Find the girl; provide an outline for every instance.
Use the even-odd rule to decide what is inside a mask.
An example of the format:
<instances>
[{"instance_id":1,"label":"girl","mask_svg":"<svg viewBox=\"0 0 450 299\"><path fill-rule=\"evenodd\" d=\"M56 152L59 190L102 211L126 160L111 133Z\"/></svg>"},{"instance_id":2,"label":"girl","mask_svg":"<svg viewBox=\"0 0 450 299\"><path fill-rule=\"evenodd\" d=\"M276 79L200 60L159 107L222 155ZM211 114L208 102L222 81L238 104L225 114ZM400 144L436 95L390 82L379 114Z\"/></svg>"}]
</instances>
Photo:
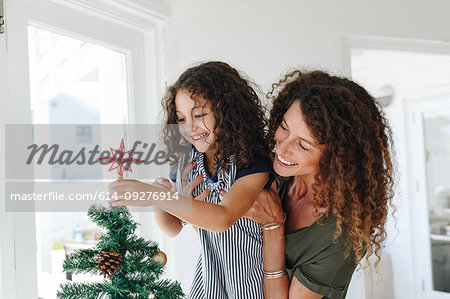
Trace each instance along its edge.
<instances>
[{"instance_id":1,"label":"girl","mask_svg":"<svg viewBox=\"0 0 450 299\"><path fill-rule=\"evenodd\" d=\"M209 62L187 69L168 90L163 100L166 117L165 141L169 157L181 157L183 144L187 141L192 149L189 160L193 162L192 169L187 176L189 184L188 189L196 199L181 195L175 206L168 201L116 201L112 205L156 205L168 213L158 213L157 220L162 230L171 236L177 235L182 227L182 220L196 226L202 248L189 298L263 298L262 271L262 239L261 226L251 220L241 217L249 210L258 194L265 185L269 187L274 177L264 137L264 111L256 93L234 68L223 62ZM120 180L110 184L110 193L118 192L119 198L126 192L168 191L167 181L161 180L152 185L132 180ZM186 203L193 206L190 211L180 211L179 207ZM170 163L174 169L177 163L173 159ZM174 130L172 124L178 124L178 128Z\"/></svg>"}]
</instances>

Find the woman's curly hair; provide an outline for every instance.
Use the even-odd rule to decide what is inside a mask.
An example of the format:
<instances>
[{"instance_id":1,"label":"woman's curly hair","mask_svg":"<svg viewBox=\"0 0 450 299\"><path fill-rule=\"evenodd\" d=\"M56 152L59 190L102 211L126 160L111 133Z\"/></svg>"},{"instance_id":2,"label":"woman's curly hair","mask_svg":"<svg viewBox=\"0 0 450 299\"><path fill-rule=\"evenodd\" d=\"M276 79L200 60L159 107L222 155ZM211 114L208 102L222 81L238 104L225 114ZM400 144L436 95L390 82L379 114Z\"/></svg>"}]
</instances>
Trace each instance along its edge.
<instances>
[{"instance_id":1,"label":"woman's curly hair","mask_svg":"<svg viewBox=\"0 0 450 299\"><path fill-rule=\"evenodd\" d=\"M386 237L385 225L389 206L393 208L392 204L394 179L390 151L392 152L392 134L380 105L375 100L366 90L351 80L330 75L322 71L302 72L297 70L288 74L277 83L272 85L272 91L267 95L274 100L269 122L268 139L270 148L274 149L275 143L274 134L289 107L294 103L299 104L307 125L318 142L325 145L319 165L319 172L315 177L315 182L312 186L316 208L325 207L330 212L325 217L333 215L336 219L337 229L334 237L335 241L344 232L347 237L348 249L353 251L358 264L367 249L367 258L374 253L377 257L376 265L380 261L379 252Z\"/></svg>"},{"instance_id":2,"label":"woman's curly hair","mask_svg":"<svg viewBox=\"0 0 450 299\"><path fill-rule=\"evenodd\" d=\"M249 81L243 78L238 71L226 63L218 61L211 61L187 69L172 86L168 87L165 95L162 100L165 116L164 141L172 170L176 167L176 159L181 155L183 146L190 148L190 146L173 124L177 124L177 119L175 103L175 98L178 91L184 89L190 92L192 101L196 101L196 96L201 95L211 103L215 119L214 133L216 137L216 143L217 151L214 156L214 160L219 165L229 156L234 155L237 168L244 168L249 166L257 156L268 157L269 152L265 137L265 128L267 123L264 117L265 111L257 94Z\"/></svg>"}]
</instances>

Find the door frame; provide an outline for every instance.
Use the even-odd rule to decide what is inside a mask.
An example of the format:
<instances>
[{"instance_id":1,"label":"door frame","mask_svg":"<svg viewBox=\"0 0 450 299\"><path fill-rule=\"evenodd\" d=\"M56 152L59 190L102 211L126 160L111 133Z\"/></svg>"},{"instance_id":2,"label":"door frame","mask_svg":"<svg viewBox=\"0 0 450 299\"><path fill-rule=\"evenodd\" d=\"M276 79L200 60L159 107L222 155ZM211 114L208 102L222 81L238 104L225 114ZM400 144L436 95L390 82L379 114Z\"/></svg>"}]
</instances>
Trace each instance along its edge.
<instances>
[{"instance_id":1,"label":"door frame","mask_svg":"<svg viewBox=\"0 0 450 299\"><path fill-rule=\"evenodd\" d=\"M341 36L342 54L342 70L344 75L351 77L352 73L351 60L351 50L357 48L387 50L428 53L441 54L450 55L450 44L444 41L424 40L374 36L345 34ZM414 192L416 183L411 176L412 171L410 167L410 156L397 161L398 166L401 166L406 172L397 177L398 181L396 182L397 188L401 193L402 206L408 209L409 234L411 235L411 240L407 250L411 250L412 264L410 276L403 279L408 280L409 288L406 289L402 288L403 293L407 292L409 297L419 299L428 299L425 295L425 283L422 279L420 261L423 258L419 249L421 245L413 238L415 229L413 221L415 214L415 209L414 204L409 202L410 194ZM401 115L395 115L403 120L403 124L399 133L404 134L408 137L409 125L407 106L408 103L402 99L403 110ZM409 101L414 102L416 97L418 102L420 97L424 97L432 93L439 94L450 92L449 88L444 87L440 90L436 89L420 95L418 94L409 96L405 94ZM410 141L406 140L395 144L395 148L401 148L406 153ZM396 198L399 198L397 193Z\"/></svg>"},{"instance_id":2,"label":"door frame","mask_svg":"<svg viewBox=\"0 0 450 299\"><path fill-rule=\"evenodd\" d=\"M413 242L417 256L417 275L420 283L423 298L436 299L450 299L450 293L446 293L433 290L431 250L428 199L427 192L426 165L425 156L424 131L422 119L422 113L427 112L446 109L450 112L450 91L443 93L434 93L426 97L416 96L408 98L405 108L409 131L407 138L408 148L413 149L408 154L408 161L414 161L414 163L410 163L410 199L412 202L412 215L411 219L416 219L411 223L415 236Z\"/></svg>"}]
</instances>

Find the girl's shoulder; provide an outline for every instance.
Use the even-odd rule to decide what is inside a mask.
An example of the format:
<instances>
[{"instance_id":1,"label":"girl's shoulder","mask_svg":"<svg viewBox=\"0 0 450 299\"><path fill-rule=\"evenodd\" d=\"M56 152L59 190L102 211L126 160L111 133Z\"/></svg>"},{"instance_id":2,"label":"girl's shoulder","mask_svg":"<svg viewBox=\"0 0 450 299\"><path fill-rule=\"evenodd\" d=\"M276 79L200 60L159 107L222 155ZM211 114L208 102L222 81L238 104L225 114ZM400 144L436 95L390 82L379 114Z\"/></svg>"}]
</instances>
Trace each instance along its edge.
<instances>
[{"instance_id":1,"label":"girl's shoulder","mask_svg":"<svg viewBox=\"0 0 450 299\"><path fill-rule=\"evenodd\" d=\"M268 173L269 175L269 179L267 183L266 184L265 189L270 189L271 184L275 180L277 176L274 170L273 169L273 165L270 159L270 158L258 155L255 158L254 162L252 163L247 167L239 169L236 171L236 175L235 180L248 175L256 173Z\"/></svg>"}]
</instances>

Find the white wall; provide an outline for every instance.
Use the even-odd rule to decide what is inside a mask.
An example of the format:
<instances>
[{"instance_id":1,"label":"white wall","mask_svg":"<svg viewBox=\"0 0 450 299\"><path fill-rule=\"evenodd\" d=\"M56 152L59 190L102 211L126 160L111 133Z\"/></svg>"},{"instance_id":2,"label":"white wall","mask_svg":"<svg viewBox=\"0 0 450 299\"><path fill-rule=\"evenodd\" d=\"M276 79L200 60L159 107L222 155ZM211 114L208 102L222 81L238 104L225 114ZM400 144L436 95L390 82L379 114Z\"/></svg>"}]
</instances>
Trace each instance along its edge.
<instances>
[{"instance_id":1,"label":"white wall","mask_svg":"<svg viewBox=\"0 0 450 299\"><path fill-rule=\"evenodd\" d=\"M282 0L278 1L238 0L220 1L198 0L171 0L172 12L167 25L166 62L169 82L173 81L188 65L198 61L214 59L222 59L244 71L257 82L266 88L282 74L287 67L306 66L318 66L339 72L343 70L343 49L341 40L344 35L366 35L431 40L450 41L450 2L445 0L421 1L423 0L369 1L352 0L326 1L294 1Z\"/></svg>"},{"instance_id":2,"label":"white wall","mask_svg":"<svg viewBox=\"0 0 450 299\"><path fill-rule=\"evenodd\" d=\"M165 53L167 78L169 84L173 82L187 66L197 62L215 59L225 61L243 71L266 91L272 83L290 68L307 67L326 69L336 73L344 74L350 68L345 59L349 54L344 51L343 36L356 35L387 37L407 39L450 41L450 2L446 0L424 1L420 0L374 1L343 0L335 1L295 1L281 0L277 1L237 0L222 1L194 0L171 0L171 14L166 27L166 49ZM178 263L182 263L184 273L179 278L184 285L190 282L187 277L194 267L199 246L194 243L196 236L189 228L175 241L175 248L183 249L174 258ZM396 298L414 298L411 274L413 269L411 264L405 264L401 272L411 275L394 275ZM408 251L405 256L410 257L411 247L410 231L405 231L395 244L399 250ZM399 227L410 227L408 215L398 219ZM400 192L406 194L407 185L404 180L400 185ZM398 159L405 160L402 152ZM400 129L402 120L397 120ZM401 135L398 140L405 140Z\"/></svg>"}]
</instances>

